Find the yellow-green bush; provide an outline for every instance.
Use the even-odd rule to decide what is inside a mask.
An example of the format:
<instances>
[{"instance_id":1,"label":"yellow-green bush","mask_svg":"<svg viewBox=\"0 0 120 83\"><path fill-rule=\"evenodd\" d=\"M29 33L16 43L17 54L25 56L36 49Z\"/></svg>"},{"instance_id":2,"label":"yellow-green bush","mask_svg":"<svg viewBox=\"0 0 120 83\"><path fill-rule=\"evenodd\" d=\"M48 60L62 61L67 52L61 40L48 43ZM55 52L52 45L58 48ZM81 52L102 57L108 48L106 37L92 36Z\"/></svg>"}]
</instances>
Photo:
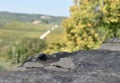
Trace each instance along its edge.
<instances>
[{"instance_id":1,"label":"yellow-green bush","mask_svg":"<svg viewBox=\"0 0 120 83\"><path fill-rule=\"evenodd\" d=\"M101 18L99 23L99 27L100 26L104 28L105 31L106 29L107 35L106 33L106 38L104 39L107 39L113 37L120 37L120 1L118 0L102 0L104 1L99 1L101 2L100 5L100 9L99 13L100 11L100 16Z\"/></svg>"},{"instance_id":2,"label":"yellow-green bush","mask_svg":"<svg viewBox=\"0 0 120 83\"><path fill-rule=\"evenodd\" d=\"M49 44L49 53L52 49L52 51L70 51L83 50L94 49L99 48L99 47L104 40L113 37L120 37L120 1L118 0L74 0L74 5L70 7L70 17L69 17L63 21L63 26L65 30L64 36L58 37L54 42Z\"/></svg>"},{"instance_id":3,"label":"yellow-green bush","mask_svg":"<svg viewBox=\"0 0 120 83\"><path fill-rule=\"evenodd\" d=\"M85 0L80 0L81 2L82 3L77 3L77 5L75 5L70 8L71 16L63 22L63 26L65 27L66 31L67 43L68 41L67 46L70 47L71 47L71 51L73 51L83 49L93 49L98 47L100 43L100 40L98 34L95 30L96 26L97 26L96 19L97 14L93 8L95 8L93 1Z\"/></svg>"}]
</instances>

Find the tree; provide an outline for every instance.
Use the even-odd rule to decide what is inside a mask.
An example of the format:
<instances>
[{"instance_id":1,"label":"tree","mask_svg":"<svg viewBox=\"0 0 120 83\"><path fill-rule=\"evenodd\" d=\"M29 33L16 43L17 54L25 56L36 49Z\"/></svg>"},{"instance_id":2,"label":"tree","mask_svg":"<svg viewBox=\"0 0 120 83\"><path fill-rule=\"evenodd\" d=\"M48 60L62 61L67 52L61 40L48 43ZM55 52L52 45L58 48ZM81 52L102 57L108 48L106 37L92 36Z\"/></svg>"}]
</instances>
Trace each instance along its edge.
<instances>
[{"instance_id":1,"label":"tree","mask_svg":"<svg viewBox=\"0 0 120 83\"><path fill-rule=\"evenodd\" d=\"M95 29L97 25L97 22L96 17L98 17L98 13L95 12L95 8L98 3L98 1L96 0L75 0L75 5L73 5L70 9L71 16L63 22L63 27L65 27L66 31L66 38L68 43L67 44L68 47L72 46L71 47L71 51L82 49L89 49L96 48L99 44L100 43L98 34L96 33Z\"/></svg>"},{"instance_id":2,"label":"tree","mask_svg":"<svg viewBox=\"0 0 120 83\"><path fill-rule=\"evenodd\" d=\"M63 26L65 30L65 32L63 36L59 39L55 42L50 45L52 45L51 50L64 51L73 51L80 50L84 49L85 50L98 48L104 40L113 37L120 37L120 1L118 0L72 0L74 1L74 5L70 7L70 17L69 17L63 21ZM59 40L63 41L62 42L58 41Z\"/></svg>"},{"instance_id":3,"label":"tree","mask_svg":"<svg viewBox=\"0 0 120 83\"><path fill-rule=\"evenodd\" d=\"M119 37L120 35L120 1L118 0L102 0L104 1L100 3L100 11L102 19L101 20L100 25L101 25L109 31L109 33L107 35L108 38L115 37Z\"/></svg>"}]
</instances>

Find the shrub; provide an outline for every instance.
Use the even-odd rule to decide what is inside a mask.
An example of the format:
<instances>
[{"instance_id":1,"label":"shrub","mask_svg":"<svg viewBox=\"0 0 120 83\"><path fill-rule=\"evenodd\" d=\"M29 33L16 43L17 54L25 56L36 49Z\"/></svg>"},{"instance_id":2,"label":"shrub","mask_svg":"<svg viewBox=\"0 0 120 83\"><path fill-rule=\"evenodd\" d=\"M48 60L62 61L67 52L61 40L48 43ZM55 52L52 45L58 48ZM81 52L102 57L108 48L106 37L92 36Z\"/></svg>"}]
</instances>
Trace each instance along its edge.
<instances>
[{"instance_id":1,"label":"shrub","mask_svg":"<svg viewBox=\"0 0 120 83\"><path fill-rule=\"evenodd\" d=\"M34 38L24 38L18 42L14 43L10 48L8 52L8 57L7 58L12 61L13 64L18 63L20 63L27 59L27 58L36 54L43 51L47 46L45 42L45 40L42 40Z\"/></svg>"},{"instance_id":2,"label":"shrub","mask_svg":"<svg viewBox=\"0 0 120 83\"><path fill-rule=\"evenodd\" d=\"M69 17L63 21L63 26L65 30L65 32L64 36L59 39L58 40L60 41L56 41L50 44L49 49L48 51L50 52L51 50L60 51L69 51L84 50L95 49L99 48L102 42L107 39L114 37L120 37L120 2L119 0L73 0L75 4L73 4L70 8L70 17ZM63 42L60 42L61 41Z\"/></svg>"}]
</instances>

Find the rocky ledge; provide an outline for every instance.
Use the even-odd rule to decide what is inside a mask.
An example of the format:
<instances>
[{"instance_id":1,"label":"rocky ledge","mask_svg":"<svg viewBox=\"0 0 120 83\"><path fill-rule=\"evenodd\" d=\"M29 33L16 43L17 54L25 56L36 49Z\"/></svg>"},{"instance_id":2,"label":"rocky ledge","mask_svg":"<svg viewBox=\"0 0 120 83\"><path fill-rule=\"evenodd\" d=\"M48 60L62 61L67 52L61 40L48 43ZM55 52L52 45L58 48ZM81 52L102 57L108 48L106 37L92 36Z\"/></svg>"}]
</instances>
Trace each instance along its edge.
<instances>
[{"instance_id":1,"label":"rocky ledge","mask_svg":"<svg viewBox=\"0 0 120 83\"><path fill-rule=\"evenodd\" d=\"M56 53L48 55L44 54L42 54L32 57L27 60L17 68L11 71L8 71L0 72L0 83L120 83L120 51L101 50L91 50L87 51L77 51L72 53L64 52Z\"/></svg>"}]
</instances>

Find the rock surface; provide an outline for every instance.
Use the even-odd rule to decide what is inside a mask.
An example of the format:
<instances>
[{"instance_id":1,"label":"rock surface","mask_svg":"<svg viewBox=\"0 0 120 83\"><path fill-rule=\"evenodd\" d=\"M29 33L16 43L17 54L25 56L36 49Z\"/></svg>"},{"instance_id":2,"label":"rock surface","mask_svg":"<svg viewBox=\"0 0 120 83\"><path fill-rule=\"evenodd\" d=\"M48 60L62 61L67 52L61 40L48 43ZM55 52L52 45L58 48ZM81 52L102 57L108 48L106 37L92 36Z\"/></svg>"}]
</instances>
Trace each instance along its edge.
<instances>
[{"instance_id":1,"label":"rock surface","mask_svg":"<svg viewBox=\"0 0 120 83\"><path fill-rule=\"evenodd\" d=\"M115 51L120 51L120 39L116 38L113 38L109 40L105 42L104 42L100 48L101 49L113 50L113 51L117 50Z\"/></svg>"},{"instance_id":2,"label":"rock surface","mask_svg":"<svg viewBox=\"0 0 120 83\"><path fill-rule=\"evenodd\" d=\"M19 70L18 71L16 70L0 72L0 83L120 83L120 51L101 50L90 50L88 51L78 51L73 53L69 53L65 52L48 55L47 60L43 61L40 61L36 59L38 61L29 60L22 64L20 68L18 67ZM23 65L30 63L31 62L32 64L33 66L29 67L29 68ZM37 66L34 66L34 62ZM21 70L22 69L24 70Z\"/></svg>"}]
</instances>

